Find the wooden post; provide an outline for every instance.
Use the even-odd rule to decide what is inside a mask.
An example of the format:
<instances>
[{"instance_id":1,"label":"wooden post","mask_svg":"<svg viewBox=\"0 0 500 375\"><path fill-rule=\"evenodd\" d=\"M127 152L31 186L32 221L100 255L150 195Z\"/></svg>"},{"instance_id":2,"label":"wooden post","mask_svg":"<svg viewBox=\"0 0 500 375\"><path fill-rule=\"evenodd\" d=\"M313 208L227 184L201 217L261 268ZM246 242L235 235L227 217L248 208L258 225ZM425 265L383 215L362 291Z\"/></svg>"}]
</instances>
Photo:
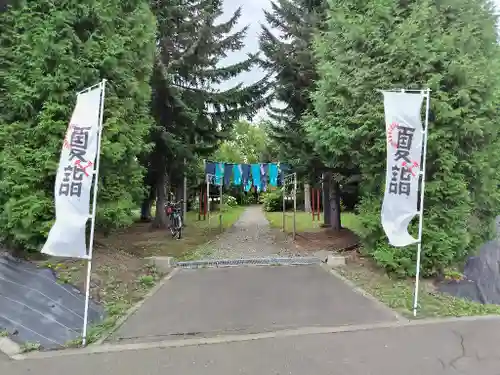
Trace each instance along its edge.
<instances>
[{"instance_id":1,"label":"wooden post","mask_svg":"<svg viewBox=\"0 0 500 375\"><path fill-rule=\"evenodd\" d=\"M208 193L206 189L204 191L204 220L206 220L207 213L208 201L207 193Z\"/></svg>"},{"instance_id":2,"label":"wooden post","mask_svg":"<svg viewBox=\"0 0 500 375\"><path fill-rule=\"evenodd\" d=\"M201 188L200 191L198 195L198 202L199 206L198 215L198 221L202 220L201 219L201 214L203 205L202 201L203 197L203 193Z\"/></svg>"},{"instance_id":3,"label":"wooden post","mask_svg":"<svg viewBox=\"0 0 500 375\"><path fill-rule=\"evenodd\" d=\"M317 220L319 221L321 220L320 213L320 197L321 191L318 187L317 192L317 200L316 204L317 212Z\"/></svg>"},{"instance_id":4,"label":"wooden post","mask_svg":"<svg viewBox=\"0 0 500 375\"><path fill-rule=\"evenodd\" d=\"M312 197L311 202L312 220L314 222L316 216L315 213L315 193L316 189L314 187L310 189L311 191Z\"/></svg>"}]
</instances>

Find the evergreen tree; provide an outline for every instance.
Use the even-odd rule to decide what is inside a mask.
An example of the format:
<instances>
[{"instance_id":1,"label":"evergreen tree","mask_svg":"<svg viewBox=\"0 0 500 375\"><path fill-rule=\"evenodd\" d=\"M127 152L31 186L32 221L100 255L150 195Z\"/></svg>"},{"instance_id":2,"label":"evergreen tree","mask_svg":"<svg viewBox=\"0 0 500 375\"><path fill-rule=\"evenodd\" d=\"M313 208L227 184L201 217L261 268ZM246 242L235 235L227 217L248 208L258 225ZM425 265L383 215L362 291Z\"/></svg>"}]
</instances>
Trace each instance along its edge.
<instances>
[{"instance_id":1,"label":"evergreen tree","mask_svg":"<svg viewBox=\"0 0 500 375\"><path fill-rule=\"evenodd\" d=\"M108 79L105 105L97 224L106 227L130 224L131 210L142 196L142 169L135 158L147 147L144 140L150 128L149 103L151 95L149 84L154 60L155 38L155 21L147 3L140 0L74 1L24 0L14 2L14 6L0 14L0 145L0 233L5 241L29 248L36 248L44 241L54 218L54 181L65 132L75 104L76 92L96 83L104 78Z\"/></svg>"},{"instance_id":2,"label":"evergreen tree","mask_svg":"<svg viewBox=\"0 0 500 375\"><path fill-rule=\"evenodd\" d=\"M396 248L390 247L380 225L380 213L385 177L386 152L383 101L377 89L406 88L411 89L432 88L431 107L435 120L429 125L429 133L426 176L422 267L425 275L435 274L451 264L462 259L490 235L491 223L498 209L500 176L497 167L499 160L499 123L494 103L498 96L500 85L498 76L499 58L496 23L491 3L481 0L446 0L438 2L428 0L399 2L389 1L368 2L331 0L325 32L318 36L316 48L319 64L320 81L313 98L317 116L306 123L309 134L315 142L315 149L326 158L335 160L341 168L359 168L362 174L363 197L360 209L366 230L364 234L365 249L383 266L402 275L414 275L416 247Z\"/></svg>"},{"instance_id":3,"label":"evergreen tree","mask_svg":"<svg viewBox=\"0 0 500 375\"><path fill-rule=\"evenodd\" d=\"M317 29L321 27L324 19L326 0L279 0L271 3L272 10L264 13L270 27L278 31L279 35L273 34L269 27L264 26L260 38L260 44L264 57L261 61L262 67L274 75L273 89L274 99L278 101L277 105L269 110L269 116L274 121L274 125L268 127L268 132L278 146L281 160L290 163L299 174L305 175L307 180L314 184L319 182L322 174L325 174L324 184L325 196L325 224L332 225L332 229L340 229L340 194L337 181L333 180L330 169L331 165L325 166L325 160L321 160L314 150L313 144L309 142L303 124L303 117L308 113L314 111L310 96L315 89L315 81L317 80L316 65L312 50L313 37Z\"/></svg>"},{"instance_id":4,"label":"evergreen tree","mask_svg":"<svg viewBox=\"0 0 500 375\"><path fill-rule=\"evenodd\" d=\"M242 49L247 28L232 32L241 14L241 9L237 10L228 21L220 23L215 22L223 13L221 0L163 0L154 2L152 9L157 19L159 29L158 48L155 72L152 82L153 90L153 114L156 120L156 126L151 135L154 146L152 152L147 157L147 164L149 168L149 180L145 182L150 188L150 198L143 203L143 215L147 214L153 197L157 197L157 205L155 226L165 226L167 222L163 208L165 201L165 187L178 181L184 168L184 159L196 160L195 156L209 156L227 135L232 125L242 116L251 116L260 108L267 104L267 83L266 78L245 88L240 84L225 90L217 89L216 86L235 79L240 73L250 70L257 61L256 56L250 56L243 61L229 66L221 66L222 61L228 53Z\"/></svg>"}]
</instances>

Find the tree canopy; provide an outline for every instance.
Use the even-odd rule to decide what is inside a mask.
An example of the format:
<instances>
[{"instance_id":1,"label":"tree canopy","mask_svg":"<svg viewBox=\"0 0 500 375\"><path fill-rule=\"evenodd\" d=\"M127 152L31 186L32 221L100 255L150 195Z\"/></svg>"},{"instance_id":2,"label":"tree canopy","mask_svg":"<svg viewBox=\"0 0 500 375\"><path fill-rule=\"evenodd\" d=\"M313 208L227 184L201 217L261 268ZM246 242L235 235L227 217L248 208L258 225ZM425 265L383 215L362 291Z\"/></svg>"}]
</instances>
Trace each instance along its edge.
<instances>
[{"instance_id":1,"label":"tree canopy","mask_svg":"<svg viewBox=\"0 0 500 375\"><path fill-rule=\"evenodd\" d=\"M152 111L155 118L155 127L151 130L152 152L143 157L149 172L145 183L150 187L150 194L143 206L143 215L147 214L147 208L156 196L157 207L164 207L164 186L169 184L180 185L182 181L184 165L187 160L196 163L197 157L205 157L214 151L220 142L227 137L233 124L242 116L250 116L266 104L267 78L247 87L237 84L225 90L217 89L217 85L232 80L242 72L250 70L257 62L256 56L252 55L246 59L233 65L223 66L222 62L229 52L242 49L247 28L233 31L241 15L240 8L225 22L216 22L222 14L222 0L191 0L187 1L171 0L154 1L153 8L158 24L158 46L152 83L153 91ZM156 209L156 226L165 226L167 221L162 209Z\"/></svg>"},{"instance_id":2,"label":"tree canopy","mask_svg":"<svg viewBox=\"0 0 500 375\"><path fill-rule=\"evenodd\" d=\"M94 1L83 3L79 1L67 1L63 7L48 0L20 1L0 15L0 145L0 229L4 240L23 247L35 248L43 242L54 219L53 196L53 185L63 138L76 100L76 92L97 83L103 78L108 78L101 164L102 168L99 198L99 224L105 228L131 224L131 213L142 194L142 170L135 157L147 149L145 138L152 124L149 112L151 90L149 84L154 61L156 24L152 12L144 1Z\"/></svg>"},{"instance_id":3,"label":"tree canopy","mask_svg":"<svg viewBox=\"0 0 500 375\"><path fill-rule=\"evenodd\" d=\"M318 60L319 80L313 98L316 114L305 121L309 136L323 160L332 160L340 167L360 169L362 177L362 201L359 208L365 229L364 241L366 250L382 265L401 274L414 274L415 252L414 247L390 248L380 226L380 211L385 175L385 142L382 98L377 89L403 88L416 89L429 87L432 91L431 108L435 119L429 126L425 196L423 269L425 274L434 274L465 256L488 236L491 228L483 223L490 223L498 208L500 176L496 168L499 144L499 122L495 106L500 87L498 78L499 48L497 41L496 19L490 4L485 1L475 1L363 2L330 0L325 30L317 34L315 49Z\"/></svg>"},{"instance_id":4,"label":"tree canopy","mask_svg":"<svg viewBox=\"0 0 500 375\"><path fill-rule=\"evenodd\" d=\"M265 11L267 25L263 25L260 37L260 46L262 53L261 66L273 75L273 98L277 102L267 111L273 122L268 129L269 135L275 140L280 152L281 159L293 164L296 170L313 176L324 166L315 154L312 145L308 140L300 120L313 107L309 96L314 87L317 76L315 63L312 51L312 42L315 31L321 23L326 2L322 0L281 0L271 3L271 11Z\"/></svg>"},{"instance_id":5,"label":"tree canopy","mask_svg":"<svg viewBox=\"0 0 500 375\"><path fill-rule=\"evenodd\" d=\"M213 155L212 159L220 162L241 163L253 163L266 162L269 155L268 151L269 145L269 139L264 129L264 124L252 124L246 121L238 121L234 126L229 136L218 148Z\"/></svg>"}]
</instances>

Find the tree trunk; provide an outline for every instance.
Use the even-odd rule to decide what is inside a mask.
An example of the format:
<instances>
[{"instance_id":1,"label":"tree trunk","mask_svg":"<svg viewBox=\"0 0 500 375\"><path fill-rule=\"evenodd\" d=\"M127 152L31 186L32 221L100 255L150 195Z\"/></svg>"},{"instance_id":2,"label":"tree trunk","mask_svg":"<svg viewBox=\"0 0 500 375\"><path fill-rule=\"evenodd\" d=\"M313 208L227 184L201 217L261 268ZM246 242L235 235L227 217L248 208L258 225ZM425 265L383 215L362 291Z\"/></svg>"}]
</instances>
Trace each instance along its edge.
<instances>
[{"instance_id":1,"label":"tree trunk","mask_svg":"<svg viewBox=\"0 0 500 375\"><path fill-rule=\"evenodd\" d=\"M175 192L175 198L177 202L182 200L183 198L183 188L181 187L176 187Z\"/></svg>"},{"instance_id":2,"label":"tree trunk","mask_svg":"<svg viewBox=\"0 0 500 375\"><path fill-rule=\"evenodd\" d=\"M312 212L311 201L311 191L310 184L308 183L304 183L304 211L307 212Z\"/></svg>"},{"instance_id":3,"label":"tree trunk","mask_svg":"<svg viewBox=\"0 0 500 375\"><path fill-rule=\"evenodd\" d=\"M340 231L342 227L341 226L341 219L340 196L340 187L338 182L333 179L330 182L330 211L331 229L334 231Z\"/></svg>"},{"instance_id":4,"label":"tree trunk","mask_svg":"<svg viewBox=\"0 0 500 375\"><path fill-rule=\"evenodd\" d=\"M157 198L156 201L156 211L155 218L152 224L154 228L168 228L168 219L165 210L165 206L167 199L165 194L167 183L167 178L166 174L161 174L157 180L156 189Z\"/></svg>"},{"instance_id":5,"label":"tree trunk","mask_svg":"<svg viewBox=\"0 0 500 375\"><path fill-rule=\"evenodd\" d=\"M328 228L331 224L331 219L330 190L331 174L330 172L326 172L323 176L323 187L322 191L323 195L323 203L324 221L323 226Z\"/></svg>"},{"instance_id":6,"label":"tree trunk","mask_svg":"<svg viewBox=\"0 0 500 375\"><path fill-rule=\"evenodd\" d=\"M156 197L156 187L154 186L150 186L149 189L149 193L147 197L143 200L141 207L141 221L150 222L152 219L151 208L152 210L152 205Z\"/></svg>"}]
</instances>

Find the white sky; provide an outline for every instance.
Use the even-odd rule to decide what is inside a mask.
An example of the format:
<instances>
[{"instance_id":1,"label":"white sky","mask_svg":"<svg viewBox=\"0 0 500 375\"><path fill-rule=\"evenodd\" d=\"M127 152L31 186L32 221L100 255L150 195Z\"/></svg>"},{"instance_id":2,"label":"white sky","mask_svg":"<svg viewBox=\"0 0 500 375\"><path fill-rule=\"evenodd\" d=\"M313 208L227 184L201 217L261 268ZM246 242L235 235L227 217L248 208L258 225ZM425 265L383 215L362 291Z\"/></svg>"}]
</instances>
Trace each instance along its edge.
<instances>
[{"instance_id":1,"label":"white sky","mask_svg":"<svg viewBox=\"0 0 500 375\"><path fill-rule=\"evenodd\" d=\"M225 18L230 16L238 7L242 7L242 15L240 18L237 28L239 29L248 25L249 28L245 42L245 48L238 52L233 53L226 59L225 63L235 63L240 61L245 58L247 53L256 53L259 49L259 42L258 37L261 29L260 24L265 22L263 8L268 9L270 8L270 0L224 0L224 6ZM238 81L242 81L245 83L250 84L261 78L265 74L261 71L258 70L246 73L241 75Z\"/></svg>"},{"instance_id":2,"label":"white sky","mask_svg":"<svg viewBox=\"0 0 500 375\"><path fill-rule=\"evenodd\" d=\"M261 28L260 23L265 24L265 19L263 9L270 9L270 0L224 0L224 10L226 17L230 17L238 7L242 7L242 14L237 27L239 29L247 25L249 26L245 43L245 48L238 52L233 53L224 61L224 65L238 62L244 59L247 53L256 53L259 49L259 42L258 38ZM261 69L256 68L251 71L241 74L236 80L221 87L228 87L232 86L236 83L242 82L247 85L255 82L262 78L265 74ZM262 110L256 117L254 121L265 116L265 110Z\"/></svg>"}]
</instances>

